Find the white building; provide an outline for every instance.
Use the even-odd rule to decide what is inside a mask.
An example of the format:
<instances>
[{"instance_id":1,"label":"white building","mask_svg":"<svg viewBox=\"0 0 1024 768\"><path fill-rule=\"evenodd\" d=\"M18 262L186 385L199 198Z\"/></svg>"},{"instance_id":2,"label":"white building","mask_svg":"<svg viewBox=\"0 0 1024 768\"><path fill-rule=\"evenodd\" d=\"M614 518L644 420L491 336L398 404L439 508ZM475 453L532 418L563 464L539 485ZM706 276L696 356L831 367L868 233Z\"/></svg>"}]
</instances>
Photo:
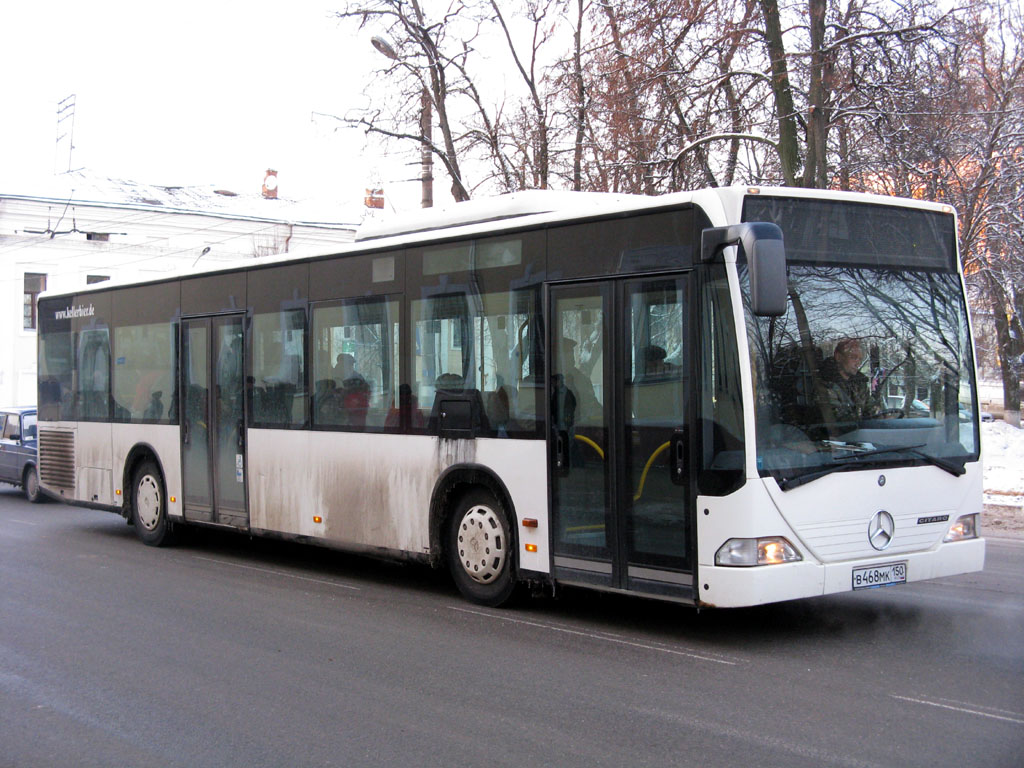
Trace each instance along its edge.
<instances>
[{"instance_id":1,"label":"white building","mask_svg":"<svg viewBox=\"0 0 1024 768\"><path fill-rule=\"evenodd\" d=\"M363 213L362 205L326 210L276 197L276 189L264 187L263 194L242 194L212 187L164 187L110 179L79 171L12 189L0 180L0 405L36 403L36 297L42 290L67 291L108 279L145 279L302 250L324 250L351 241Z\"/></svg>"}]
</instances>

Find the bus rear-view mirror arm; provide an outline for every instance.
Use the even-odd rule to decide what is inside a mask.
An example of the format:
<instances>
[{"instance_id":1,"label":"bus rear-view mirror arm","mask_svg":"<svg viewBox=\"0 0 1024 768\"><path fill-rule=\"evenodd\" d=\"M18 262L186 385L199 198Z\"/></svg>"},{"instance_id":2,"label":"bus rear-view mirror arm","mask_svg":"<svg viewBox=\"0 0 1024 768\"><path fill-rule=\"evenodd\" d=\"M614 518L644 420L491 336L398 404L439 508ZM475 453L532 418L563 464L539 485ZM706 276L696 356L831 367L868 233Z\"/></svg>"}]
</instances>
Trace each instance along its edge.
<instances>
[{"instance_id":1,"label":"bus rear-view mirror arm","mask_svg":"<svg viewBox=\"0 0 1024 768\"><path fill-rule=\"evenodd\" d=\"M760 316L780 316L786 313L788 290L785 249L781 229L775 224L763 222L751 222L722 227L704 229L702 233L701 254L703 262L710 262L727 246L742 244L749 265L751 289L751 308L754 314Z\"/></svg>"}]
</instances>

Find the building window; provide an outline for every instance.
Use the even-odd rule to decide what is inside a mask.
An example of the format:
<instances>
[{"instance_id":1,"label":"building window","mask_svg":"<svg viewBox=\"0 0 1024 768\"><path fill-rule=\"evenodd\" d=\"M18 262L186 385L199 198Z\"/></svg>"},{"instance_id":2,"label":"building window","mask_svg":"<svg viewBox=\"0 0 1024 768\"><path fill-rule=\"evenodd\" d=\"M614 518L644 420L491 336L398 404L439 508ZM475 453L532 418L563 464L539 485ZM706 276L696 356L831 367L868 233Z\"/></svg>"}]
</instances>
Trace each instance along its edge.
<instances>
[{"instance_id":1,"label":"building window","mask_svg":"<svg viewBox=\"0 0 1024 768\"><path fill-rule=\"evenodd\" d=\"M46 289L46 274L36 273L25 273L24 280L24 330L35 330L37 326L37 306L39 294Z\"/></svg>"}]
</instances>

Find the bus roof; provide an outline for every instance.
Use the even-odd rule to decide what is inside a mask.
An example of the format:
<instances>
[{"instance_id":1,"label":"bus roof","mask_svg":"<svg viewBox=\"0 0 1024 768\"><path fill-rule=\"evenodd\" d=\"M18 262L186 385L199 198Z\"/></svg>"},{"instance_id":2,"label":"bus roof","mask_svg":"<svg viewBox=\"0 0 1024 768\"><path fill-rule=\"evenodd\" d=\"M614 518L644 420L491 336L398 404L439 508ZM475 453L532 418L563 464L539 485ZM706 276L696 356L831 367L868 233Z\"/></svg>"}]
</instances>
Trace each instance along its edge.
<instances>
[{"instance_id":1,"label":"bus roof","mask_svg":"<svg viewBox=\"0 0 1024 768\"><path fill-rule=\"evenodd\" d=\"M186 277L273 266L304 260L312 260L368 251L407 247L455 238L478 237L535 226L541 228L566 222L654 211L694 202L703 207L716 226L737 219L744 198L750 194L835 200L904 207L954 214L950 206L931 202L866 193L784 187L761 187L736 185L655 196L594 192L529 190L407 213L386 223L362 225L352 243L341 243L329 249L313 248L226 265L202 266L194 270L145 279L113 280L82 287L73 291L43 292L42 297L98 292L125 285L153 284Z\"/></svg>"}]
</instances>

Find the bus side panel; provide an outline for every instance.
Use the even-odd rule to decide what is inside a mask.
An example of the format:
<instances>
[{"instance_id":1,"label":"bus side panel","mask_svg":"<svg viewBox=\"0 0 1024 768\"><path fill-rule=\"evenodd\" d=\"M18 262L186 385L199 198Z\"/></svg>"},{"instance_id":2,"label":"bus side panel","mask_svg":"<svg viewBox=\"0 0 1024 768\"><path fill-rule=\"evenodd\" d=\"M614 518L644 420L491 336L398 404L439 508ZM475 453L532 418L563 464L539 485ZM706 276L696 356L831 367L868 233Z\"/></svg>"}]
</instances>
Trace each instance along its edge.
<instances>
[{"instance_id":1,"label":"bus side panel","mask_svg":"<svg viewBox=\"0 0 1024 768\"><path fill-rule=\"evenodd\" d=\"M248 462L250 522L252 529L315 538L343 547L382 549L425 555L430 553L429 516L431 497L439 477L451 466L460 464L487 465L506 487L517 514L538 520L538 528L518 531L517 538L538 544L536 553L520 553L520 567L540 572L548 572L545 450L543 441L492 440L456 441L427 436L367 434L253 429L248 432Z\"/></svg>"},{"instance_id":2,"label":"bus side panel","mask_svg":"<svg viewBox=\"0 0 1024 768\"><path fill-rule=\"evenodd\" d=\"M123 507L131 488L122 487L122 483L131 483L131 477L125 478L125 464L133 448L143 445L153 449L164 475L168 514L175 518L182 518L182 487L180 457L180 426L173 425L116 423L112 425L113 481L115 491L122 491L121 495L115 495L113 505Z\"/></svg>"},{"instance_id":3,"label":"bus side panel","mask_svg":"<svg viewBox=\"0 0 1024 768\"><path fill-rule=\"evenodd\" d=\"M113 491L111 441L111 424L99 422L78 422L76 440L76 477L75 500L89 504L112 506L115 504Z\"/></svg>"},{"instance_id":4,"label":"bus side panel","mask_svg":"<svg viewBox=\"0 0 1024 768\"><path fill-rule=\"evenodd\" d=\"M434 482L452 458L440 449L436 437L253 429L248 432L248 457L250 524L253 529L323 539L342 546L381 548L423 554L429 553L429 502Z\"/></svg>"},{"instance_id":5,"label":"bus side panel","mask_svg":"<svg viewBox=\"0 0 1024 768\"><path fill-rule=\"evenodd\" d=\"M546 442L539 440L486 439L477 441L477 463L490 468L502 482L510 494L515 517L509 522L518 528L513 538L519 542L519 568L541 573L550 573L548 491ZM537 527L522 527L522 518L530 518L537 521ZM536 546L535 552L525 550L528 543Z\"/></svg>"}]
</instances>

